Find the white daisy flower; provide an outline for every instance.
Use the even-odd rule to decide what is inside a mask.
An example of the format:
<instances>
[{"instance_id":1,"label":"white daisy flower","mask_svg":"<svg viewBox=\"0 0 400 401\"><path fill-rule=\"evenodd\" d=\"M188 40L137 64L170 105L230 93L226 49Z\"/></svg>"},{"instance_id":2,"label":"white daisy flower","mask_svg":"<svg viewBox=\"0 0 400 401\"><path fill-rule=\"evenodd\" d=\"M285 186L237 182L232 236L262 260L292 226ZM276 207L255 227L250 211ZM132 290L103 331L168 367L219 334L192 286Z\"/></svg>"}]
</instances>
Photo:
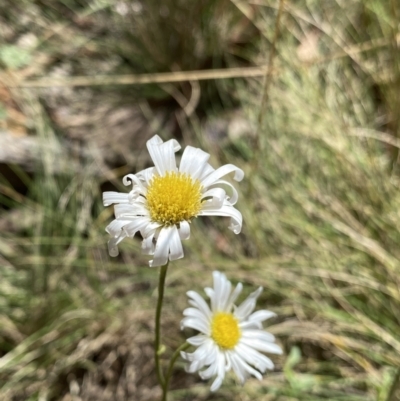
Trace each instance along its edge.
<instances>
[{"instance_id":1,"label":"white daisy flower","mask_svg":"<svg viewBox=\"0 0 400 401\"><path fill-rule=\"evenodd\" d=\"M244 175L242 170L231 164L225 165L215 170L208 162L210 155L200 149L189 146L184 150L178 170L176 165L175 154L181 147L176 140L163 141L157 134L147 142L147 147L155 166L144 170L136 174L129 174L123 178L124 185L132 185L132 189L129 193L107 192L103 193L103 200L105 207L114 204L115 218L105 229L112 237L108 244L110 256L118 256L117 244L127 237L132 237L139 231L143 238L142 249L145 254L154 255L149 266L161 266L166 264L168 260L176 260L184 256L181 240L190 238L190 223L193 218L199 216L226 216L231 218L230 229L237 234L241 231L242 221L242 215L234 206L238 198L238 194L233 185L221 178L230 173L234 172L235 181L241 181ZM229 196L221 185L230 187L230 192Z\"/></svg>"},{"instance_id":2,"label":"white daisy flower","mask_svg":"<svg viewBox=\"0 0 400 401\"><path fill-rule=\"evenodd\" d=\"M257 299L262 291L262 287L251 293L243 303L237 308L234 304L242 289L242 284L238 283L234 290L224 274L214 270L214 288L204 288L211 302L211 309L202 297L195 291L188 291L189 302L193 307L185 309L183 313L185 317L181 323L181 329L192 328L202 333L186 340L189 344L198 347L193 353L181 352L182 357L189 363L185 370L191 373L198 371L202 379L208 379L216 375L210 391L216 391L221 385L227 371L232 369L243 385L248 376L252 375L261 381L262 377L260 372L264 373L268 369L274 369L274 364L270 359L258 351L276 354L282 354L281 348L274 343L275 339L273 335L263 330L262 322L276 314L267 310L260 310L253 313Z\"/></svg>"}]
</instances>

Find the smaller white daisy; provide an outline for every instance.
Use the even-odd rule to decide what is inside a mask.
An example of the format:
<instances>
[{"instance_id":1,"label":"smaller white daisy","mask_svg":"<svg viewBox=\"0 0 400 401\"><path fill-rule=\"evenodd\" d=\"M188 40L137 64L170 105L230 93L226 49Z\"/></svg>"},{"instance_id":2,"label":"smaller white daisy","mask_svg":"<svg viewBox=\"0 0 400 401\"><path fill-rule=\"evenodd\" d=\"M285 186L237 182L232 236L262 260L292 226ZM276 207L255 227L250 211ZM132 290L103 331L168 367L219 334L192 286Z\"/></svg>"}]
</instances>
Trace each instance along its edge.
<instances>
[{"instance_id":1,"label":"smaller white daisy","mask_svg":"<svg viewBox=\"0 0 400 401\"><path fill-rule=\"evenodd\" d=\"M188 291L189 302L193 307L185 309L183 313L185 317L181 323L181 329L190 328L197 330L201 333L186 340L189 344L198 347L193 353L181 352L182 357L189 363L186 369L190 374L198 371L203 380L216 376L210 391L216 391L221 385L227 371L232 369L243 385L248 376L252 375L261 381L262 377L260 372L264 373L268 369L274 369L274 364L270 359L258 351L276 354L283 354L281 349L275 342L275 336L263 330L262 322L276 314L267 310L260 310L253 313L257 299L262 291L262 287L251 293L243 303L237 308L234 304L243 287L240 282L232 292L232 286L223 273L213 271L214 288L205 288L206 293L210 299L211 309L202 297L196 291Z\"/></svg>"}]
</instances>

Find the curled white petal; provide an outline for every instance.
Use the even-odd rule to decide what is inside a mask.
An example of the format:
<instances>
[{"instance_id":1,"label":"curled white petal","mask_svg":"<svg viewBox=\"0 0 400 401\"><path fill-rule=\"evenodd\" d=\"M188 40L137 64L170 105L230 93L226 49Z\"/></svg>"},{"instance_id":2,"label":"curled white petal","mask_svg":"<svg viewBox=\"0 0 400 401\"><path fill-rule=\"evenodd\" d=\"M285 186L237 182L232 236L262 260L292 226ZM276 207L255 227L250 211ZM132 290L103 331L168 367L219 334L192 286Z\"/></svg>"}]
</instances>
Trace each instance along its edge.
<instances>
[{"instance_id":1,"label":"curled white petal","mask_svg":"<svg viewBox=\"0 0 400 401\"><path fill-rule=\"evenodd\" d=\"M241 230L242 224L242 216L240 212L232 206L225 199L223 206L219 208L215 208L212 204L207 201L202 204L202 209L199 214L205 216L220 216L231 217L231 223L229 227L235 234L239 234Z\"/></svg>"},{"instance_id":2,"label":"curled white petal","mask_svg":"<svg viewBox=\"0 0 400 401\"><path fill-rule=\"evenodd\" d=\"M223 206L225 198L226 198L226 193L224 189L220 188L212 188L203 193L202 198L202 200L207 200L208 202L208 206L211 208L219 209Z\"/></svg>"},{"instance_id":3,"label":"curled white petal","mask_svg":"<svg viewBox=\"0 0 400 401\"><path fill-rule=\"evenodd\" d=\"M111 238L108 242L108 249L110 256L114 257L118 256L119 253L117 245L126 237L126 234L125 233L121 231L121 233L118 237L114 238Z\"/></svg>"},{"instance_id":4,"label":"curled white petal","mask_svg":"<svg viewBox=\"0 0 400 401\"><path fill-rule=\"evenodd\" d=\"M123 220L113 220L106 228L106 232L108 232L111 236L115 238L119 236L124 225L125 225L130 222L128 222Z\"/></svg>"},{"instance_id":5,"label":"curled white petal","mask_svg":"<svg viewBox=\"0 0 400 401\"><path fill-rule=\"evenodd\" d=\"M208 176L216 170L211 166L212 165L206 164L204 167L202 172L199 178L198 178L200 181L201 182Z\"/></svg>"},{"instance_id":6,"label":"curled white petal","mask_svg":"<svg viewBox=\"0 0 400 401\"><path fill-rule=\"evenodd\" d=\"M123 183L125 186L132 185L136 185L140 187L142 187L143 186L141 181L140 180L136 175L132 174L129 174L123 177Z\"/></svg>"},{"instance_id":7,"label":"curled white petal","mask_svg":"<svg viewBox=\"0 0 400 401\"><path fill-rule=\"evenodd\" d=\"M147 142L147 147L150 155L153 161L158 174L162 176L171 171L175 172L176 170L175 152L180 149L179 143L175 140L170 140L164 143L159 136L156 135Z\"/></svg>"},{"instance_id":8,"label":"curled white petal","mask_svg":"<svg viewBox=\"0 0 400 401\"><path fill-rule=\"evenodd\" d=\"M161 224L154 222L151 221L146 227L141 230L141 236L142 234L143 238L146 238L151 235L154 235L162 226Z\"/></svg>"},{"instance_id":9,"label":"curled white petal","mask_svg":"<svg viewBox=\"0 0 400 401\"><path fill-rule=\"evenodd\" d=\"M183 152L180 164L179 171L183 173L189 174L193 179L199 179L207 166L210 155L200 149L189 146L187 146Z\"/></svg>"},{"instance_id":10,"label":"curled white petal","mask_svg":"<svg viewBox=\"0 0 400 401\"><path fill-rule=\"evenodd\" d=\"M236 204L238 199L238 193L236 189L232 184L225 180L218 180L212 185L224 185L229 187L232 192L232 194L226 198L230 205L232 205L232 206Z\"/></svg>"},{"instance_id":11,"label":"curled white petal","mask_svg":"<svg viewBox=\"0 0 400 401\"><path fill-rule=\"evenodd\" d=\"M147 237L143 239L141 247L142 247L142 253L146 255L154 255L155 250L154 237L154 233L147 236Z\"/></svg>"},{"instance_id":12,"label":"curled white petal","mask_svg":"<svg viewBox=\"0 0 400 401\"><path fill-rule=\"evenodd\" d=\"M173 226L172 227L172 231L171 236L169 242L169 260L176 260L182 258L183 258L184 254L181 240L178 229L175 225Z\"/></svg>"},{"instance_id":13,"label":"curled white petal","mask_svg":"<svg viewBox=\"0 0 400 401\"><path fill-rule=\"evenodd\" d=\"M150 167L146 169L141 171L141 172L136 173L136 175L139 179L143 180L143 184L146 188L154 176L155 174L155 167Z\"/></svg>"},{"instance_id":14,"label":"curled white petal","mask_svg":"<svg viewBox=\"0 0 400 401\"><path fill-rule=\"evenodd\" d=\"M125 193L121 193L110 191L103 193L103 202L104 206L108 206L115 203L115 204L119 203L122 204L130 202L129 201L128 196L129 195Z\"/></svg>"},{"instance_id":15,"label":"curled white petal","mask_svg":"<svg viewBox=\"0 0 400 401\"><path fill-rule=\"evenodd\" d=\"M148 216L149 214L148 210L141 204L137 203L133 205L131 204L118 204L114 206L114 210L115 216L118 219L122 218L127 219L135 219L141 216Z\"/></svg>"},{"instance_id":16,"label":"curled white petal","mask_svg":"<svg viewBox=\"0 0 400 401\"><path fill-rule=\"evenodd\" d=\"M179 235L181 239L182 240L186 240L190 238L190 224L186 221L182 221L180 224L179 231Z\"/></svg>"},{"instance_id":17,"label":"curled white petal","mask_svg":"<svg viewBox=\"0 0 400 401\"><path fill-rule=\"evenodd\" d=\"M132 238L136 233L144 229L149 223L149 219L146 217L140 217L131 221L127 224L123 226L123 230L124 230L127 236Z\"/></svg>"},{"instance_id":18,"label":"curled white petal","mask_svg":"<svg viewBox=\"0 0 400 401\"><path fill-rule=\"evenodd\" d=\"M201 182L204 187L208 187L215 184L216 181L228 174L234 172L234 178L237 182L242 180L244 176L244 171L239 168L231 164L229 164L222 166L214 171L205 178Z\"/></svg>"},{"instance_id":19,"label":"curled white petal","mask_svg":"<svg viewBox=\"0 0 400 401\"><path fill-rule=\"evenodd\" d=\"M156 245L154 253L154 259L149 262L150 267L162 266L166 264L168 260L170 241L173 235L173 226L169 226L162 228L157 239Z\"/></svg>"}]
</instances>

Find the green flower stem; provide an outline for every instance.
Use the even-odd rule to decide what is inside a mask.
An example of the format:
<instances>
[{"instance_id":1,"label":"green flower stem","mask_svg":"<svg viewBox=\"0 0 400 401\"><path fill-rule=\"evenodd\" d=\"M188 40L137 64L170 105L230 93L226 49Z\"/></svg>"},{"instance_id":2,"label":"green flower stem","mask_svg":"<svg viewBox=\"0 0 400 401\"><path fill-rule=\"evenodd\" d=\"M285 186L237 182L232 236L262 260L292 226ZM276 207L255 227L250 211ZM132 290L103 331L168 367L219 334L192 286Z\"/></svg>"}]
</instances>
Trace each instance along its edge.
<instances>
[{"instance_id":1,"label":"green flower stem","mask_svg":"<svg viewBox=\"0 0 400 401\"><path fill-rule=\"evenodd\" d=\"M189 343L186 342L176 349L170 361L168 369L163 387L163 394L162 401L167 401L167 394L168 392L169 382L171 378L174 366L176 361L180 355L180 352L185 350L190 347Z\"/></svg>"},{"instance_id":2,"label":"green flower stem","mask_svg":"<svg viewBox=\"0 0 400 401\"><path fill-rule=\"evenodd\" d=\"M399 399L400 389L400 368L398 368L394 376L387 400L388 401L395 401Z\"/></svg>"},{"instance_id":3,"label":"green flower stem","mask_svg":"<svg viewBox=\"0 0 400 401\"><path fill-rule=\"evenodd\" d=\"M155 322L155 330L154 355L155 359L156 371L159 383L164 390L165 385L165 381L162 370L160 362L161 351L160 342L160 330L161 328L160 321L163 299L164 294L165 280L167 272L169 261L165 266L161 266L160 271L158 289L158 297L156 313Z\"/></svg>"}]
</instances>

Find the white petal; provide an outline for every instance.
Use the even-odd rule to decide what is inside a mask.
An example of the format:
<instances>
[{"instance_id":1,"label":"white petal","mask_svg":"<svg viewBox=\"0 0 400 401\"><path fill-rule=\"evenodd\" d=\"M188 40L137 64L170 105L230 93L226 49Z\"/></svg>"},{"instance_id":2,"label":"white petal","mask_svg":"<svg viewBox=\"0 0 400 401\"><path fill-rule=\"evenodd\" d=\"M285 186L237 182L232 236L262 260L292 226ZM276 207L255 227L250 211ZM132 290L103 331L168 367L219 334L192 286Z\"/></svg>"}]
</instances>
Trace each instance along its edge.
<instances>
[{"instance_id":1,"label":"white petal","mask_svg":"<svg viewBox=\"0 0 400 401\"><path fill-rule=\"evenodd\" d=\"M248 372L250 374L254 376L259 380L262 380L262 376L260 372L251 367L248 363L246 363L244 359L243 359L236 353L233 357L235 358L237 363L241 366L241 368Z\"/></svg>"},{"instance_id":2,"label":"white petal","mask_svg":"<svg viewBox=\"0 0 400 401\"><path fill-rule=\"evenodd\" d=\"M232 366L231 360L232 359L228 358L228 354L227 351L224 351L225 359L226 363L225 364L225 371L227 372L231 370Z\"/></svg>"},{"instance_id":3,"label":"white petal","mask_svg":"<svg viewBox=\"0 0 400 401\"><path fill-rule=\"evenodd\" d=\"M156 170L154 167L150 167L138 173L136 173L136 176L140 179L144 181L143 185L145 186L143 187L147 187L150 181L151 181L155 174Z\"/></svg>"},{"instance_id":4,"label":"white petal","mask_svg":"<svg viewBox=\"0 0 400 401\"><path fill-rule=\"evenodd\" d=\"M170 227L172 228L172 232L170 236L169 247L169 260L176 260L182 258L183 258L184 254L182 246L182 244L178 230L178 229L175 224L174 226Z\"/></svg>"},{"instance_id":5,"label":"white petal","mask_svg":"<svg viewBox=\"0 0 400 401\"><path fill-rule=\"evenodd\" d=\"M114 219L106 228L105 231L115 238L119 236L124 225L128 224L130 222L128 221Z\"/></svg>"},{"instance_id":6,"label":"white petal","mask_svg":"<svg viewBox=\"0 0 400 401\"><path fill-rule=\"evenodd\" d=\"M212 385L210 389L211 392L214 392L219 389L225 376L225 364L226 364L225 360L225 356L221 351L218 355L216 363L217 363L217 376Z\"/></svg>"},{"instance_id":7,"label":"white petal","mask_svg":"<svg viewBox=\"0 0 400 401\"><path fill-rule=\"evenodd\" d=\"M199 335L194 336L187 339L186 341L190 344L194 346L198 346L202 345L206 341L208 337L204 336L206 335L199 334Z\"/></svg>"},{"instance_id":8,"label":"white petal","mask_svg":"<svg viewBox=\"0 0 400 401\"><path fill-rule=\"evenodd\" d=\"M231 217L231 223L229 227L235 234L239 234L241 230L242 224L242 216L240 212L232 206L225 200L223 206L220 208L215 208L207 201L202 203L202 209L199 213L199 215Z\"/></svg>"},{"instance_id":9,"label":"white petal","mask_svg":"<svg viewBox=\"0 0 400 401\"><path fill-rule=\"evenodd\" d=\"M261 330L263 329L262 324L261 322L255 321L250 321L247 319L240 322L239 325L241 329L250 329ZM235 317L236 316L236 312L234 312Z\"/></svg>"},{"instance_id":10,"label":"white petal","mask_svg":"<svg viewBox=\"0 0 400 401\"><path fill-rule=\"evenodd\" d=\"M128 194L128 200L130 204L132 204L136 202L141 202L139 203L144 204L146 200L145 197L147 193L147 190L144 188L140 188L137 186L135 186Z\"/></svg>"},{"instance_id":11,"label":"white petal","mask_svg":"<svg viewBox=\"0 0 400 401\"><path fill-rule=\"evenodd\" d=\"M207 365L214 364L219 354L220 353L219 348L214 342L214 341L209 338L205 342L204 346L207 348L207 352L204 361L204 365Z\"/></svg>"},{"instance_id":12,"label":"white petal","mask_svg":"<svg viewBox=\"0 0 400 401\"><path fill-rule=\"evenodd\" d=\"M141 203L137 202L133 203L135 204L118 204L114 206L114 210L115 216L117 219L121 218L126 219L135 219L139 216L149 216L149 213L147 209Z\"/></svg>"},{"instance_id":13,"label":"white petal","mask_svg":"<svg viewBox=\"0 0 400 401\"><path fill-rule=\"evenodd\" d=\"M206 294L210 299L210 300L214 297L214 293L215 293L213 289L209 287L205 287L207 288L204 288L204 290Z\"/></svg>"},{"instance_id":14,"label":"white petal","mask_svg":"<svg viewBox=\"0 0 400 401\"><path fill-rule=\"evenodd\" d=\"M242 330L242 338L250 340L250 344L248 345L251 345L251 340L255 339L268 342L272 342L276 341L274 335L268 332L261 330L253 330L249 329L251 330Z\"/></svg>"},{"instance_id":15,"label":"white petal","mask_svg":"<svg viewBox=\"0 0 400 401\"><path fill-rule=\"evenodd\" d=\"M103 202L104 206L108 206L114 203L129 203L128 194L126 193L121 193L110 191L103 193Z\"/></svg>"},{"instance_id":16,"label":"white petal","mask_svg":"<svg viewBox=\"0 0 400 401\"><path fill-rule=\"evenodd\" d=\"M214 363L210 364L210 366L206 369L198 373L203 380L206 380L217 374L217 365L214 361Z\"/></svg>"},{"instance_id":17,"label":"white petal","mask_svg":"<svg viewBox=\"0 0 400 401\"><path fill-rule=\"evenodd\" d=\"M247 373L245 369L243 369L242 365L237 362L237 358L234 353L230 351L227 355L227 356L230 360L232 367L232 368L239 380L242 385L243 385L247 377Z\"/></svg>"},{"instance_id":18,"label":"white petal","mask_svg":"<svg viewBox=\"0 0 400 401\"><path fill-rule=\"evenodd\" d=\"M228 303L231 292L231 284L224 274L218 272L214 272L214 274L219 273L220 278L219 283L219 289L215 288L215 308L217 308L213 311L218 311L231 312L227 310L226 309L227 303Z\"/></svg>"},{"instance_id":19,"label":"white petal","mask_svg":"<svg viewBox=\"0 0 400 401\"><path fill-rule=\"evenodd\" d=\"M274 343L263 341L258 339L254 339L250 340L242 338L240 343L242 343L249 346L258 351L281 355L283 352L280 346Z\"/></svg>"},{"instance_id":20,"label":"white petal","mask_svg":"<svg viewBox=\"0 0 400 401\"><path fill-rule=\"evenodd\" d=\"M248 318L249 321L260 322L262 322L272 317L276 316L276 313L273 312L268 310L259 310L250 315Z\"/></svg>"},{"instance_id":21,"label":"white petal","mask_svg":"<svg viewBox=\"0 0 400 401\"><path fill-rule=\"evenodd\" d=\"M206 199L208 200L208 204L210 208L213 208L218 209L222 207L226 196L226 191L221 188L213 188L208 190L203 194L201 198L202 200Z\"/></svg>"},{"instance_id":22,"label":"white petal","mask_svg":"<svg viewBox=\"0 0 400 401\"><path fill-rule=\"evenodd\" d=\"M197 318L187 317L181 320L181 328L192 328L199 331L204 334L208 336L211 334L210 327L208 323L205 320L203 321Z\"/></svg>"},{"instance_id":23,"label":"white petal","mask_svg":"<svg viewBox=\"0 0 400 401\"><path fill-rule=\"evenodd\" d=\"M183 221L179 223L179 229L178 229L181 240L186 240L190 238L190 225L187 221Z\"/></svg>"},{"instance_id":24,"label":"white petal","mask_svg":"<svg viewBox=\"0 0 400 401\"><path fill-rule=\"evenodd\" d=\"M209 320L209 316L205 315L203 312L196 308L187 308L183 311L183 315L189 317L197 318L203 320L208 324L209 324L210 318Z\"/></svg>"},{"instance_id":25,"label":"white petal","mask_svg":"<svg viewBox=\"0 0 400 401\"><path fill-rule=\"evenodd\" d=\"M213 283L214 291L213 295L211 299L211 308L213 312L219 311L220 302L219 302L224 285L225 281L227 281L226 276L218 271L214 271L213 274Z\"/></svg>"},{"instance_id":26,"label":"white petal","mask_svg":"<svg viewBox=\"0 0 400 401\"><path fill-rule=\"evenodd\" d=\"M214 371L215 371L214 375L216 372L216 362L218 357L219 351L218 347L216 346L212 340L208 339L207 339L202 347L203 348L203 352L201 356L201 358L199 362L198 369L200 369L207 365L214 366ZM199 372L200 376L203 377L202 372Z\"/></svg>"},{"instance_id":27,"label":"white petal","mask_svg":"<svg viewBox=\"0 0 400 401\"><path fill-rule=\"evenodd\" d=\"M193 291L189 291L188 290L187 295L191 299L190 303L195 306L200 310L204 313L203 314L209 318L211 317L211 312L209 307L205 301L197 292Z\"/></svg>"},{"instance_id":28,"label":"white petal","mask_svg":"<svg viewBox=\"0 0 400 401\"><path fill-rule=\"evenodd\" d=\"M146 255L153 255L155 250L155 245L153 241L154 236L154 232L153 234L149 235L143 239L141 247L142 247L142 253Z\"/></svg>"},{"instance_id":29,"label":"white petal","mask_svg":"<svg viewBox=\"0 0 400 401\"><path fill-rule=\"evenodd\" d=\"M147 142L147 147L150 155L153 161L158 174L162 176L171 171L175 172L177 169L176 167L175 152L180 149L179 143L175 140L170 140L164 143L163 142L160 137L156 135Z\"/></svg>"},{"instance_id":30,"label":"white petal","mask_svg":"<svg viewBox=\"0 0 400 401\"><path fill-rule=\"evenodd\" d=\"M108 248L110 256L114 257L118 256L119 253L117 245L126 237L126 234L123 232L121 232L120 236L117 238L111 238L108 242Z\"/></svg>"},{"instance_id":31,"label":"white petal","mask_svg":"<svg viewBox=\"0 0 400 401\"><path fill-rule=\"evenodd\" d=\"M189 146L187 146L184 151L181 160L179 170L182 173L186 173L190 175L194 179L199 179L201 176L207 164L210 155L200 149Z\"/></svg>"},{"instance_id":32,"label":"white petal","mask_svg":"<svg viewBox=\"0 0 400 401\"><path fill-rule=\"evenodd\" d=\"M154 254L154 259L149 262L150 267L162 266L166 264L168 260L170 246L170 242L174 231L173 230L177 226L171 226L167 227L162 227L162 228L157 239Z\"/></svg>"},{"instance_id":33,"label":"white petal","mask_svg":"<svg viewBox=\"0 0 400 401\"><path fill-rule=\"evenodd\" d=\"M235 289L231 294L227 302L225 310L230 311L232 310L232 307L237 298L240 294L242 290L243 286L242 283L238 283Z\"/></svg>"},{"instance_id":34,"label":"white petal","mask_svg":"<svg viewBox=\"0 0 400 401\"><path fill-rule=\"evenodd\" d=\"M232 184L227 181L223 180L218 180L212 185L225 185L230 187L232 191L232 195L231 196L227 196L227 200L231 205L235 205L237 203L238 197L238 193L236 189Z\"/></svg>"},{"instance_id":35,"label":"white petal","mask_svg":"<svg viewBox=\"0 0 400 401\"><path fill-rule=\"evenodd\" d=\"M210 391L213 392L217 391L220 387L222 384L224 377L225 376L222 376L218 375L214 381L211 387L210 386Z\"/></svg>"},{"instance_id":36,"label":"white petal","mask_svg":"<svg viewBox=\"0 0 400 401\"><path fill-rule=\"evenodd\" d=\"M204 167L203 172L202 172L200 177L199 178L200 182L201 182L208 176L214 172L215 170L211 165L207 164Z\"/></svg>"},{"instance_id":37,"label":"white petal","mask_svg":"<svg viewBox=\"0 0 400 401\"><path fill-rule=\"evenodd\" d=\"M235 352L244 360L250 364L254 366L262 372L264 373L267 369L274 370L274 365L271 359L249 346L240 342L235 348Z\"/></svg>"},{"instance_id":38,"label":"white petal","mask_svg":"<svg viewBox=\"0 0 400 401\"><path fill-rule=\"evenodd\" d=\"M214 363L217 355L215 351L215 348L212 341L208 339L192 353L181 352L181 356L186 360L190 362L197 360L199 361L198 367L199 369L206 364Z\"/></svg>"},{"instance_id":39,"label":"white petal","mask_svg":"<svg viewBox=\"0 0 400 401\"><path fill-rule=\"evenodd\" d=\"M218 367L217 362L219 357L220 351L218 346L211 340L209 340L208 349L208 353L206 357L203 361L203 366L205 366L209 365L209 368L201 372L199 372L200 377L204 379L207 379L214 375L218 373Z\"/></svg>"},{"instance_id":40,"label":"white petal","mask_svg":"<svg viewBox=\"0 0 400 401\"><path fill-rule=\"evenodd\" d=\"M262 287L259 287L258 289L249 295L246 299L236 310L234 314L239 320L243 320L247 318L254 309L256 305L256 301L262 291Z\"/></svg>"},{"instance_id":41,"label":"white petal","mask_svg":"<svg viewBox=\"0 0 400 401\"><path fill-rule=\"evenodd\" d=\"M132 237L139 231L143 230L149 223L149 218L147 217L136 217L136 219L132 221L131 221L123 227L123 229L128 237Z\"/></svg>"},{"instance_id":42,"label":"white petal","mask_svg":"<svg viewBox=\"0 0 400 401\"><path fill-rule=\"evenodd\" d=\"M134 174L129 174L123 177L123 183L126 187L127 186L132 184L134 186L136 185L140 187L141 188L143 188L143 185L139 178Z\"/></svg>"},{"instance_id":43,"label":"white petal","mask_svg":"<svg viewBox=\"0 0 400 401\"><path fill-rule=\"evenodd\" d=\"M188 365L185 369L186 372L189 373L193 373L200 369L203 365L202 364L202 360L196 359Z\"/></svg>"},{"instance_id":44,"label":"white petal","mask_svg":"<svg viewBox=\"0 0 400 401\"><path fill-rule=\"evenodd\" d=\"M141 235L142 233L143 238L145 238L151 235L155 236L154 235L154 233L162 226L160 223L156 222L149 222L149 223L146 227L141 230Z\"/></svg>"},{"instance_id":45,"label":"white petal","mask_svg":"<svg viewBox=\"0 0 400 401\"><path fill-rule=\"evenodd\" d=\"M239 168L231 164L229 164L222 166L214 171L205 178L203 179L201 183L202 183L203 187L207 188L214 184L217 181L224 176L232 172L235 172L234 178L237 182L242 180L244 176L244 171Z\"/></svg>"}]
</instances>

